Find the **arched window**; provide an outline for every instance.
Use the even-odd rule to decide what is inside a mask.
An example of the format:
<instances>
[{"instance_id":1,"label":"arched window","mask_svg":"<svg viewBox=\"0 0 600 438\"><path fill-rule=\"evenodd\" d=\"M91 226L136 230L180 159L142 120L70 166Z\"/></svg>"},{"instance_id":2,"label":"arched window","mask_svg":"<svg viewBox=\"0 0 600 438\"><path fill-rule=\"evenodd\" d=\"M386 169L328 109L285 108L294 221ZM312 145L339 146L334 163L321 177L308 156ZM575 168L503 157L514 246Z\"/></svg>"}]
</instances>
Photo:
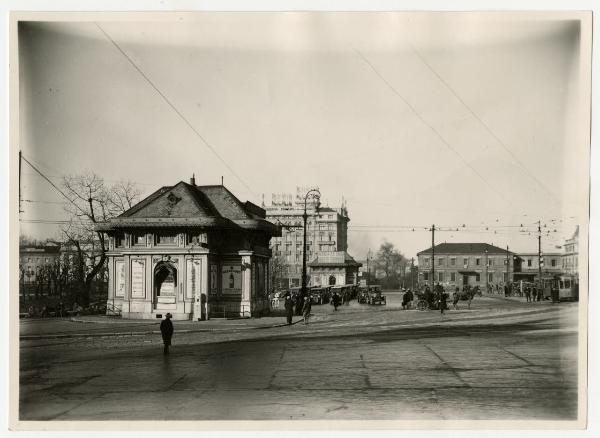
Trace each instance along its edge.
<instances>
[{"instance_id":1,"label":"arched window","mask_svg":"<svg viewBox=\"0 0 600 438\"><path fill-rule=\"evenodd\" d=\"M336 284L336 280L335 276L331 275L329 278L329 283L330 287L331 285L335 285Z\"/></svg>"}]
</instances>

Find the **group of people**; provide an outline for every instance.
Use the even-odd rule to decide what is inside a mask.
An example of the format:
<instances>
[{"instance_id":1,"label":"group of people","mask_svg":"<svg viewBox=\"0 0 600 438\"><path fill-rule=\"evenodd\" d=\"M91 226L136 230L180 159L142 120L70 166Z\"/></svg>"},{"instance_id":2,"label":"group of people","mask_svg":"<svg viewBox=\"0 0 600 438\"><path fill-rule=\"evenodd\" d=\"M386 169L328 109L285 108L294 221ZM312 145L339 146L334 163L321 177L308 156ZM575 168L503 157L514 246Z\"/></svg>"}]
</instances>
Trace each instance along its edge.
<instances>
[{"instance_id":1,"label":"group of people","mask_svg":"<svg viewBox=\"0 0 600 438\"><path fill-rule=\"evenodd\" d=\"M422 292L416 291L419 296L419 299L423 299L427 304L430 309L438 308L443 315L445 310L448 310L448 303L449 295L443 286L439 282L433 287L433 291L429 286L425 286ZM457 286L452 294L452 301L453 309L458 310L458 304L462 296L466 296L468 308L470 309L473 298L478 292L478 290L469 286L464 286L461 294L461 289ZM404 294L402 300L402 309L411 309L414 298L414 292L409 288Z\"/></svg>"},{"instance_id":2,"label":"group of people","mask_svg":"<svg viewBox=\"0 0 600 438\"><path fill-rule=\"evenodd\" d=\"M298 300L296 306L302 306L302 313L304 324L308 324L311 310L312 304L310 296L306 295L302 300L303 301ZM291 325L294 311L294 301L292 295L288 292L285 296L284 306L286 313L286 320L288 325Z\"/></svg>"},{"instance_id":3,"label":"group of people","mask_svg":"<svg viewBox=\"0 0 600 438\"><path fill-rule=\"evenodd\" d=\"M527 302L542 301L543 297L543 289L538 287L534 285L532 286L526 285L524 288L524 292L526 299Z\"/></svg>"}]
</instances>

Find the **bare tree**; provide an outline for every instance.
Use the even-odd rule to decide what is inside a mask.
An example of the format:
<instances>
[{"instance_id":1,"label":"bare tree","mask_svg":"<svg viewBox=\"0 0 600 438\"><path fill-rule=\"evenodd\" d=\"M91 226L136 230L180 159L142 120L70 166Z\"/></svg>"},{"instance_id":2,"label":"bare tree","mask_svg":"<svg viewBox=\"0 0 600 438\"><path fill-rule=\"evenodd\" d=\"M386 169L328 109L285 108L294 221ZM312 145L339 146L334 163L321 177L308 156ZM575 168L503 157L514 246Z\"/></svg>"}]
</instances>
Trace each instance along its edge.
<instances>
[{"instance_id":1,"label":"bare tree","mask_svg":"<svg viewBox=\"0 0 600 438\"><path fill-rule=\"evenodd\" d=\"M74 277L77 284L77 298L80 304L88 305L93 281L105 268L107 245L107 237L105 233L97 230L96 225L118 215L135 204L139 198L140 192L134 184L128 181L116 183L112 186L107 186L102 178L92 172L84 175L64 177L63 182L64 191L70 198L71 202L65 207L70 217L69 223L61 229L65 237L66 250L74 267Z\"/></svg>"},{"instance_id":2,"label":"bare tree","mask_svg":"<svg viewBox=\"0 0 600 438\"><path fill-rule=\"evenodd\" d=\"M382 270L385 274L385 281L387 286L398 287L398 274L401 272L403 263L405 263L405 257L394 247L393 243L385 241L387 242L382 243L377 253L375 260L376 268Z\"/></svg>"},{"instance_id":3,"label":"bare tree","mask_svg":"<svg viewBox=\"0 0 600 438\"><path fill-rule=\"evenodd\" d=\"M284 257L280 255L271 258L269 262L269 270L271 278L271 288L276 289L281 286L281 284L287 277L289 266Z\"/></svg>"}]
</instances>

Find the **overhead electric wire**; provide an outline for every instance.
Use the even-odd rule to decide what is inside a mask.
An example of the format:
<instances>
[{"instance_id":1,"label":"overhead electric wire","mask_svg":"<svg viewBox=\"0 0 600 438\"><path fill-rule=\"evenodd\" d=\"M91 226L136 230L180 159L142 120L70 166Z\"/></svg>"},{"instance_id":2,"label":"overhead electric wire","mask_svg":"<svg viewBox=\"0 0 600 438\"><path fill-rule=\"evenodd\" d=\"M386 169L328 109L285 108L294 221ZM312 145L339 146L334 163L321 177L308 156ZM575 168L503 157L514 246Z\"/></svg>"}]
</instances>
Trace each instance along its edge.
<instances>
[{"instance_id":1,"label":"overhead electric wire","mask_svg":"<svg viewBox=\"0 0 600 438\"><path fill-rule=\"evenodd\" d=\"M527 174L549 195L556 201L558 202L555 195L544 185L506 145L460 96L449 84L447 81L442 78L413 45L409 43L412 50L421 61L455 97L467 110L484 128L496 141Z\"/></svg>"},{"instance_id":2,"label":"overhead electric wire","mask_svg":"<svg viewBox=\"0 0 600 438\"><path fill-rule=\"evenodd\" d=\"M56 190L71 203L87 217L89 216L89 213L84 210L68 196L57 186L44 174L35 166L22 155L21 154L21 158L41 176Z\"/></svg>"},{"instance_id":3,"label":"overhead electric wire","mask_svg":"<svg viewBox=\"0 0 600 438\"><path fill-rule=\"evenodd\" d=\"M487 186L499 196L511 205L513 203L507 198L490 183L486 180L480 172L472 165L447 141L445 139L435 127L431 124L399 93L383 75L382 76L373 65L359 50L354 49L363 60L373 71L387 86L390 90L400 98L405 104L421 121L424 124L430 129L447 148L460 158L464 165L471 169L471 171L477 175Z\"/></svg>"},{"instance_id":4,"label":"overhead electric wire","mask_svg":"<svg viewBox=\"0 0 600 438\"><path fill-rule=\"evenodd\" d=\"M107 32L101 27L99 23L95 22L96 25L105 36L128 61L135 69L139 73L167 104L187 125L205 145L221 162L242 185L257 198L256 194L233 169L220 155L216 150L192 124L176 107L170 100L154 83L131 58Z\"/></svg>"}]
</instances>

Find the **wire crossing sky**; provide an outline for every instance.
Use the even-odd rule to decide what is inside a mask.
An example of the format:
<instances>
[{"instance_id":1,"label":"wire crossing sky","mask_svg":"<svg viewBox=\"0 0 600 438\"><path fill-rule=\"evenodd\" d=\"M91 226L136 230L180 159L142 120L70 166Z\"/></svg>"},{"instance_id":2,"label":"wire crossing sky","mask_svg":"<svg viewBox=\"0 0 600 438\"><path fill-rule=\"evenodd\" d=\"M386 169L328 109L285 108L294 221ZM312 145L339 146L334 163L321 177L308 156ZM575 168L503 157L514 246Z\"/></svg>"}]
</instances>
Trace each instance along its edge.
<instances>
[{"instance_id":1,"label":"wire crossing sky","mask_svg":"<svg viewBox=\"0 0 600 438\"><path fill-rule=\"evenodd\" d=\"M93 171L107 181L132 180L148 195L162 185L172 185L195 174L197 184L220 184L221 180L242 200L270 203L270 193L294 193L296 186L319 186L323 204L339 208L342 196L347 202L351 220L349 234L350 253L359 258L388 239L409 257L431 244L424 227L440 226L439 241L482 241L525 251L537 246L531 223L540 220L552 228L544 243L552 249L573 233L576 224L586 222L589 133L582 128L589 115L579 109L584 90L581 81L581 29L578 21L557 16L492 13L188 13L171 15L159 22L141 18L134 22L29 22L20 24L20 142L24 155L55 184L64 176ZM22 231L37 238L53 237L65 215L61 197L43 178L24 168Z\"/></svg>"}]
</instances>

